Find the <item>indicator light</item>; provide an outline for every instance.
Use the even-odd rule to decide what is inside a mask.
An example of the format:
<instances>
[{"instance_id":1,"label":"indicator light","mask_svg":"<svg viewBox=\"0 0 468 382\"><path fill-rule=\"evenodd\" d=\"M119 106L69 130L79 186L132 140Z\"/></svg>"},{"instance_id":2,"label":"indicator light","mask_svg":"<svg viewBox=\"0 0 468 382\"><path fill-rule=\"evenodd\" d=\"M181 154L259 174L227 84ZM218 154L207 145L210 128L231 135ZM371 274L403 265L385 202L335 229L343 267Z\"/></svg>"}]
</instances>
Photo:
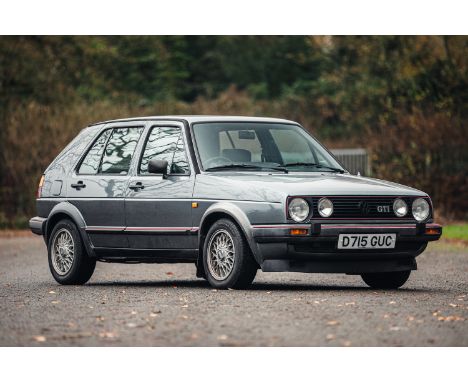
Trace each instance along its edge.
<instances>
[{"instance_id":1,"label":"indicator light","mask_svg":"<svg viewBox=\"0 0 468 382\"><path fill-rule=\"evenodd\" d=\"M306 235L308 234L308 230L306 229L291 229L290 231L290 235Z\"/></svg>"}]
</instances>

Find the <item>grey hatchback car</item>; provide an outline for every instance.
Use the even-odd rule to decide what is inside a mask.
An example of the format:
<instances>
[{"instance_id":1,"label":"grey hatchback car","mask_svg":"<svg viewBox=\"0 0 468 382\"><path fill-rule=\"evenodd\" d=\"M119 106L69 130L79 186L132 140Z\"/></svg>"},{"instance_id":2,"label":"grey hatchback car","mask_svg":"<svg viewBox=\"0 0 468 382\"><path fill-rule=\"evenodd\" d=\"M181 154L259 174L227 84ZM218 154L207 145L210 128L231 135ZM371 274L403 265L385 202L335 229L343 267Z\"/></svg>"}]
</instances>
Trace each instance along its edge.
<instances>
[{"instance_id":1,"label":"grey hatchback car","mask_svg":"<svg viewBox=\"0 0 468 382\"><path fill-rule=\"evenodd\" d=\"M205 278L214 288L246 288L253 282L258 269L267 272L317 272L361 275L365 283L374 288L399 288L416 268L416 257L424 251L428 242L439 239L443 228L433 222L433 208L429 195L416 189L385 181L351 175L326 149L296 122L270 118L203 116L157 116L106 121L88 126L68 145L48 167L40 181L37 196L37 216L30 220L31 231L43 236L47 245L50 271L57 282L64 284L81 284L87 282L94 272L96 261L130 263L195 263L197 276Z\"/></svg>"}]
</instances>

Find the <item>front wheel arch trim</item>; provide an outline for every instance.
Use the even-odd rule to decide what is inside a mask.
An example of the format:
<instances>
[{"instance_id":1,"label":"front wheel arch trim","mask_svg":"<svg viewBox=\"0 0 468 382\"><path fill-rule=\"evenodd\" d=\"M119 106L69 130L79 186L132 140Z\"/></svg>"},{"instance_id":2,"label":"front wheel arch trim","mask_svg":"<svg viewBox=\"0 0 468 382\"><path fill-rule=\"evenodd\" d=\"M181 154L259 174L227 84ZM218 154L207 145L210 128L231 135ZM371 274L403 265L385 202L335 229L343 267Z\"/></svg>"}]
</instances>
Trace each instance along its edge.
<instances>
[{"instance_id":1,"label":"front wheel arch trim","mask_svg":"<svg viewBox=\"0 0 468 382\"><path fill-rule=\"evenodd\" d=\"M259 257L256 244L253 239L250 222L244 212L238 207L229 203L217 203L208 208L204 214L200 222L198 237L199 260L203 254L203 247L206 234L213 223L219 219L226 218L233 220L235 224L239 227L244 236L251 251L257 263L260 264Z\"/></svg>"}]
</instances>

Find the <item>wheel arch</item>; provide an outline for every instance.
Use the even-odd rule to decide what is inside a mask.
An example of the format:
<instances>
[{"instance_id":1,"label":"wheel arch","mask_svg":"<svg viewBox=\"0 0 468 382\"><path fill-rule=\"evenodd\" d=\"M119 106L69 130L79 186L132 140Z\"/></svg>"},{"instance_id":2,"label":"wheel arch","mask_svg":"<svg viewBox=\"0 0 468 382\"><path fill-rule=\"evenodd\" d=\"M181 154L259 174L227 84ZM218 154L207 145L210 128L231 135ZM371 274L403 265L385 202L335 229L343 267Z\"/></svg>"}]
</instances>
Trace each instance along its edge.
<instances>
[{"instance_id":1,"label":"wheel arch","mask_svg":"<svg viewBox=\"0 0 468 382\"><path fill-rule=\"evenodd\" d=\"M256 245L253 239L250 222L245 213L237 206L231 203L220 202L212 205L206 210L200 222L198 237L199 259L200 259L203 253L203 247L208 231L214 222L220 219L225 218L232 220L236 224L243 234L252 253L257 263L259 263L258 253Z\"/></svg>"},{"instance_id":2,"label":"wheel arch","mask_svg":"<svg viewBox=\"0 0 468 382\"><path fill-rule=\"evenodd\" d=\"M85 247L88 256L94 256L94 252L85 229L86 225L84 219L79 211L75 206L68 202L61 202L54 207L48 216L47 221L44 238L45 238L46 244L48 244L49 238L55 225L61 220L68 219L75 223L78 229L81 238Z\"/></svg>"}]
</instances>

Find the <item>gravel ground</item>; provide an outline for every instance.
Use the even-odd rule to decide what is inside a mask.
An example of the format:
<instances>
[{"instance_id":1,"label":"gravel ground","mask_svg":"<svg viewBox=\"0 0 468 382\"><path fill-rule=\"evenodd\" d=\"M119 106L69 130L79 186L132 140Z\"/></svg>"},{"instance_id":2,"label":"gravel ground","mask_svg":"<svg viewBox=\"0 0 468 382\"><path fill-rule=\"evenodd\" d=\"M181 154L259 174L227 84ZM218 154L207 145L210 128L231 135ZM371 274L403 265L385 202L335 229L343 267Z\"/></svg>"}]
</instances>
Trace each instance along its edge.
<instances>
[{"instance_id":1,"label":"gravel ground","mask_svg":"<svg viewBox=\"0 0 468 382\"><path fill-rule=\"evenodd\" d=\"M358 276L282 273L259 273L251 291L213 290L205 281L196 278L194 264L143 265L98 264L95 273L89 283L83 286L61 286L55 283L48 270L45 245L40 237L26 235L22 237L0 238L0 346L468 346L468 248L462 244L433 243L419 259L419 270L413 273L405 286L397 291L373 291L367 288Z\"/></svg>"}]
</instances>

